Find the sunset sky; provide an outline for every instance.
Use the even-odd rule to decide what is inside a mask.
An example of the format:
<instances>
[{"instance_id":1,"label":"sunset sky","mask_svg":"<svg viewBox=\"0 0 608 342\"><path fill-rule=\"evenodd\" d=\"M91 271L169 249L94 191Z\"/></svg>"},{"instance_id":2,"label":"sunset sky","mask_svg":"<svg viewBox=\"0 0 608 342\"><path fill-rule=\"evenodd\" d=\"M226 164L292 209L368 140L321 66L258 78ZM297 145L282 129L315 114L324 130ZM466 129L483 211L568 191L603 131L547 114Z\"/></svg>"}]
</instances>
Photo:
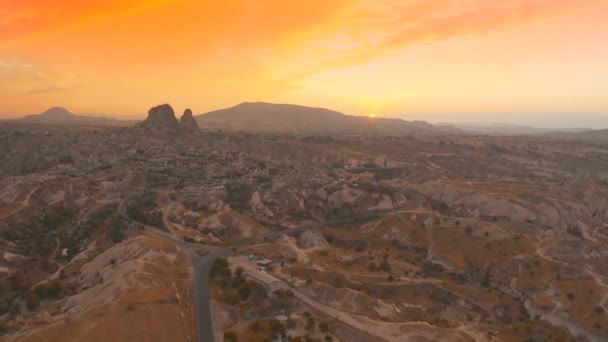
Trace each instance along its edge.
<instances>
[{"instance_id":1,"label":"sunset sky","mask_svg":"<svg viewBox=\"0 0 608 342\"><path fill-rule=\"evenodd\" d=\"M0 118L39 113L51 106L63 106L77 113L105 113L126 117L143 116L149 107L169 101L178 112L189 106L196 114L248 101L291 103L329 108L355 115L395 116L432 121L476 121L608 128L608 0L319 0L297 1L273 0L89 0L0 0Z\"/></svg>"}]
</instances>

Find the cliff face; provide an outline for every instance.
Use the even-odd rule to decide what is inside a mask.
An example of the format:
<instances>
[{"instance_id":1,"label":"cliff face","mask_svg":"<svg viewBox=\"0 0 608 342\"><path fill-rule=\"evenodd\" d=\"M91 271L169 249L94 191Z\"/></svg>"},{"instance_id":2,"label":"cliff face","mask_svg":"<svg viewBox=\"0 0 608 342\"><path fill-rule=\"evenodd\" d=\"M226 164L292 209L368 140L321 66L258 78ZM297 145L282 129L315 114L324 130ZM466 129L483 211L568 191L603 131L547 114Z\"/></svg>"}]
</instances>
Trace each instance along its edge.
<instances>
[{"instance_id":1,"label":"cliff face","mask_svg":"<svg viewBox=\"0 0 608 342\"><path fill-rule=\"evenodd\" d=\"M164 104L151 108L148 112L148 116L146 120L141 124L141 127L162 129L171 128L175 129L179 127L179 123L175 116L174 112L172 108L169 104Z\"/></svg>"},{"instance_id":2,"label":"cliff face","mask_svg":"<svg viewBox=\"0 0 608 342\"><path fill-rule=\"evenodd\" d=\"M142 127L151 129L168 130L178 130L185 133L199 133L199 127L190 109L186 109L179 122L176 117L173 108L168 104L163 104L158 106L154 107L149 110L147 119L139 125Z\"/></svg>"},{"instance_id":3,"label":"cliff face","mask_svg":"<svg viewBox=\"0 0 608 342\"><path fill-rule=\"evenodd\" d=\"M196 121L193 116L192 112L190 109L186 109L184 113L180 119L179 126L182 131L190 133L195 133L199 132L199 127Z\"/></svg>"}]
</instances>

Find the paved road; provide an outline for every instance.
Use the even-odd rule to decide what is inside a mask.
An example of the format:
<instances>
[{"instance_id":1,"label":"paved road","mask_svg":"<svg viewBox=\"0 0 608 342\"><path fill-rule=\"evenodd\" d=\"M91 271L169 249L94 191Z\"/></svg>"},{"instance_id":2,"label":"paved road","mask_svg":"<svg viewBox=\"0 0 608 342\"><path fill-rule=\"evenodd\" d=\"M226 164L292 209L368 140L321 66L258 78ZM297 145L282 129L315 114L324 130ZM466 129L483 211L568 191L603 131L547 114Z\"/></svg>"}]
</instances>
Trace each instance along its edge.
<instances>
[{"instance_id":1,"label":"paved road","mask_svg":"<svg viewBox=\"0 0 608 342\"><path fill-rule=\"evenodd\" d=\"M196 333L198 342L214 342L215 338L209 284L209 278L210 270L214 260L219 257L228 257L231 253L230 249L207 246L203 246L199 244L187 242L172 235L151 227L146 227L147 231L159 237L171 242L184 249L188 254L192 268ZM202 249L210 253L204 256L199 256L196 252Z\"/></svg>"},{"instance_id":2,"label":"paved road","mask_svg":"<svg viewBox=\"0 0 608 342\"><path fill-rule=\"evenodd\" d=\"M191 256L191 261L193 270L194 303L196 326L196 334L198 342L206 341L213 342L215 341L211 301L209 285L209 275L212 263L214 258L207 257L205 258L196 258Z\"/></svg>"}]
</instances>

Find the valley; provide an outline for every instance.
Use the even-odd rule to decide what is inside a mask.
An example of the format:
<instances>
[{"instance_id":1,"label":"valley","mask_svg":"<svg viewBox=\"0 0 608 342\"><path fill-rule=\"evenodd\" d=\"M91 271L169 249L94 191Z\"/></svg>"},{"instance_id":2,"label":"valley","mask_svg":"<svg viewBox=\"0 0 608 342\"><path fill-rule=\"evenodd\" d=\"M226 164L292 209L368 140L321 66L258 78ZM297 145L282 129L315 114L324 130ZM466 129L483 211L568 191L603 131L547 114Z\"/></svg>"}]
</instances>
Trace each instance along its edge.
<instances>
[{"instance_id":1,"label":"valley","mask_svg":"<svg viewBox=\"0 0 608 342\"><path fill-rule=\"evenodd\" d=\"M79 340L294 341L604 341L608 334L608 151L602 141L526 136L502 137L454 134L350 135L249 133L197 127L190 111L180 123L170 107L160 105L150 110L151 121L132 127L36 127L12 123L0 125L0 139L6 152L0 158L0 327L6 341L62 341L77 335Z\"/></svg>"}]
</instances>

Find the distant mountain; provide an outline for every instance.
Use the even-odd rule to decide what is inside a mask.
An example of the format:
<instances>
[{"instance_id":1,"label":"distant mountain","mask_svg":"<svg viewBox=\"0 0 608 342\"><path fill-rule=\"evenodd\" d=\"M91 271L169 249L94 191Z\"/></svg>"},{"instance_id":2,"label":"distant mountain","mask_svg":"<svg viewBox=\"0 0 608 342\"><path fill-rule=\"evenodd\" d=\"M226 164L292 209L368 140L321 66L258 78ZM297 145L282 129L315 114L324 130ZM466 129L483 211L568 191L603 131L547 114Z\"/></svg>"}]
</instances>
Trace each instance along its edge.
<instances>
[{"instance_id":1,"label":"distant mountain","mask_svg":"<svg viewBox=\"0 0 608 342\"><path fill-rule=\"evenodd\" d=\"M118 120L118 119L96 116L77 115L70 112L66 109L61 107L53 107L40 114L28 115L20 119L11 120L12 122L23 123L45 124L62 125L93 126L128 126L133 125L135 121Z\"/></svg>"},{"instance_id":2,"label":"distant mountain","mask_svg":"<svg viewBox=\"0 0 608 342\"><path fill-rule=\"evenodd\" d=\"M415 121L411 122L399 119L389 118L375 118L346 115L332 110L287 104L253 103L246 102L230 108L219 110L196 116L196 120L202 128L262 132L309 134L350 134L373 135L404 135L408 134L423 135L434 135L458 133L460 131L452 127L438 127L422 121Z\"/></svg>"},{"instance_id":3,"label":"distant mountain","mask_svg":"<svg viewBox=\"0 0 608 342\"><path fill-rule=\"evenodd\" d=\"M559 138L579 140L608 140L608 129L601 130L591 130L580 132L573 133L571 132L552 132L545 134L548 136Z\"/></svg>"},{"instance_id":4,"label":"distant mountain","mask_svg":"<svg viewBox=\"0 0 608 342\"><path fill-rule=\"evenodd\" d=\"M580 132L590 130L589 128L559 128L561 129L524 126L517 125L506 123L454 123L436 123L440 126L451 126L468 132L489 135L495 135L499 136L504 135L537 135L556 132L571 132L569 133Z\"/></svg>"}]
</instances>

